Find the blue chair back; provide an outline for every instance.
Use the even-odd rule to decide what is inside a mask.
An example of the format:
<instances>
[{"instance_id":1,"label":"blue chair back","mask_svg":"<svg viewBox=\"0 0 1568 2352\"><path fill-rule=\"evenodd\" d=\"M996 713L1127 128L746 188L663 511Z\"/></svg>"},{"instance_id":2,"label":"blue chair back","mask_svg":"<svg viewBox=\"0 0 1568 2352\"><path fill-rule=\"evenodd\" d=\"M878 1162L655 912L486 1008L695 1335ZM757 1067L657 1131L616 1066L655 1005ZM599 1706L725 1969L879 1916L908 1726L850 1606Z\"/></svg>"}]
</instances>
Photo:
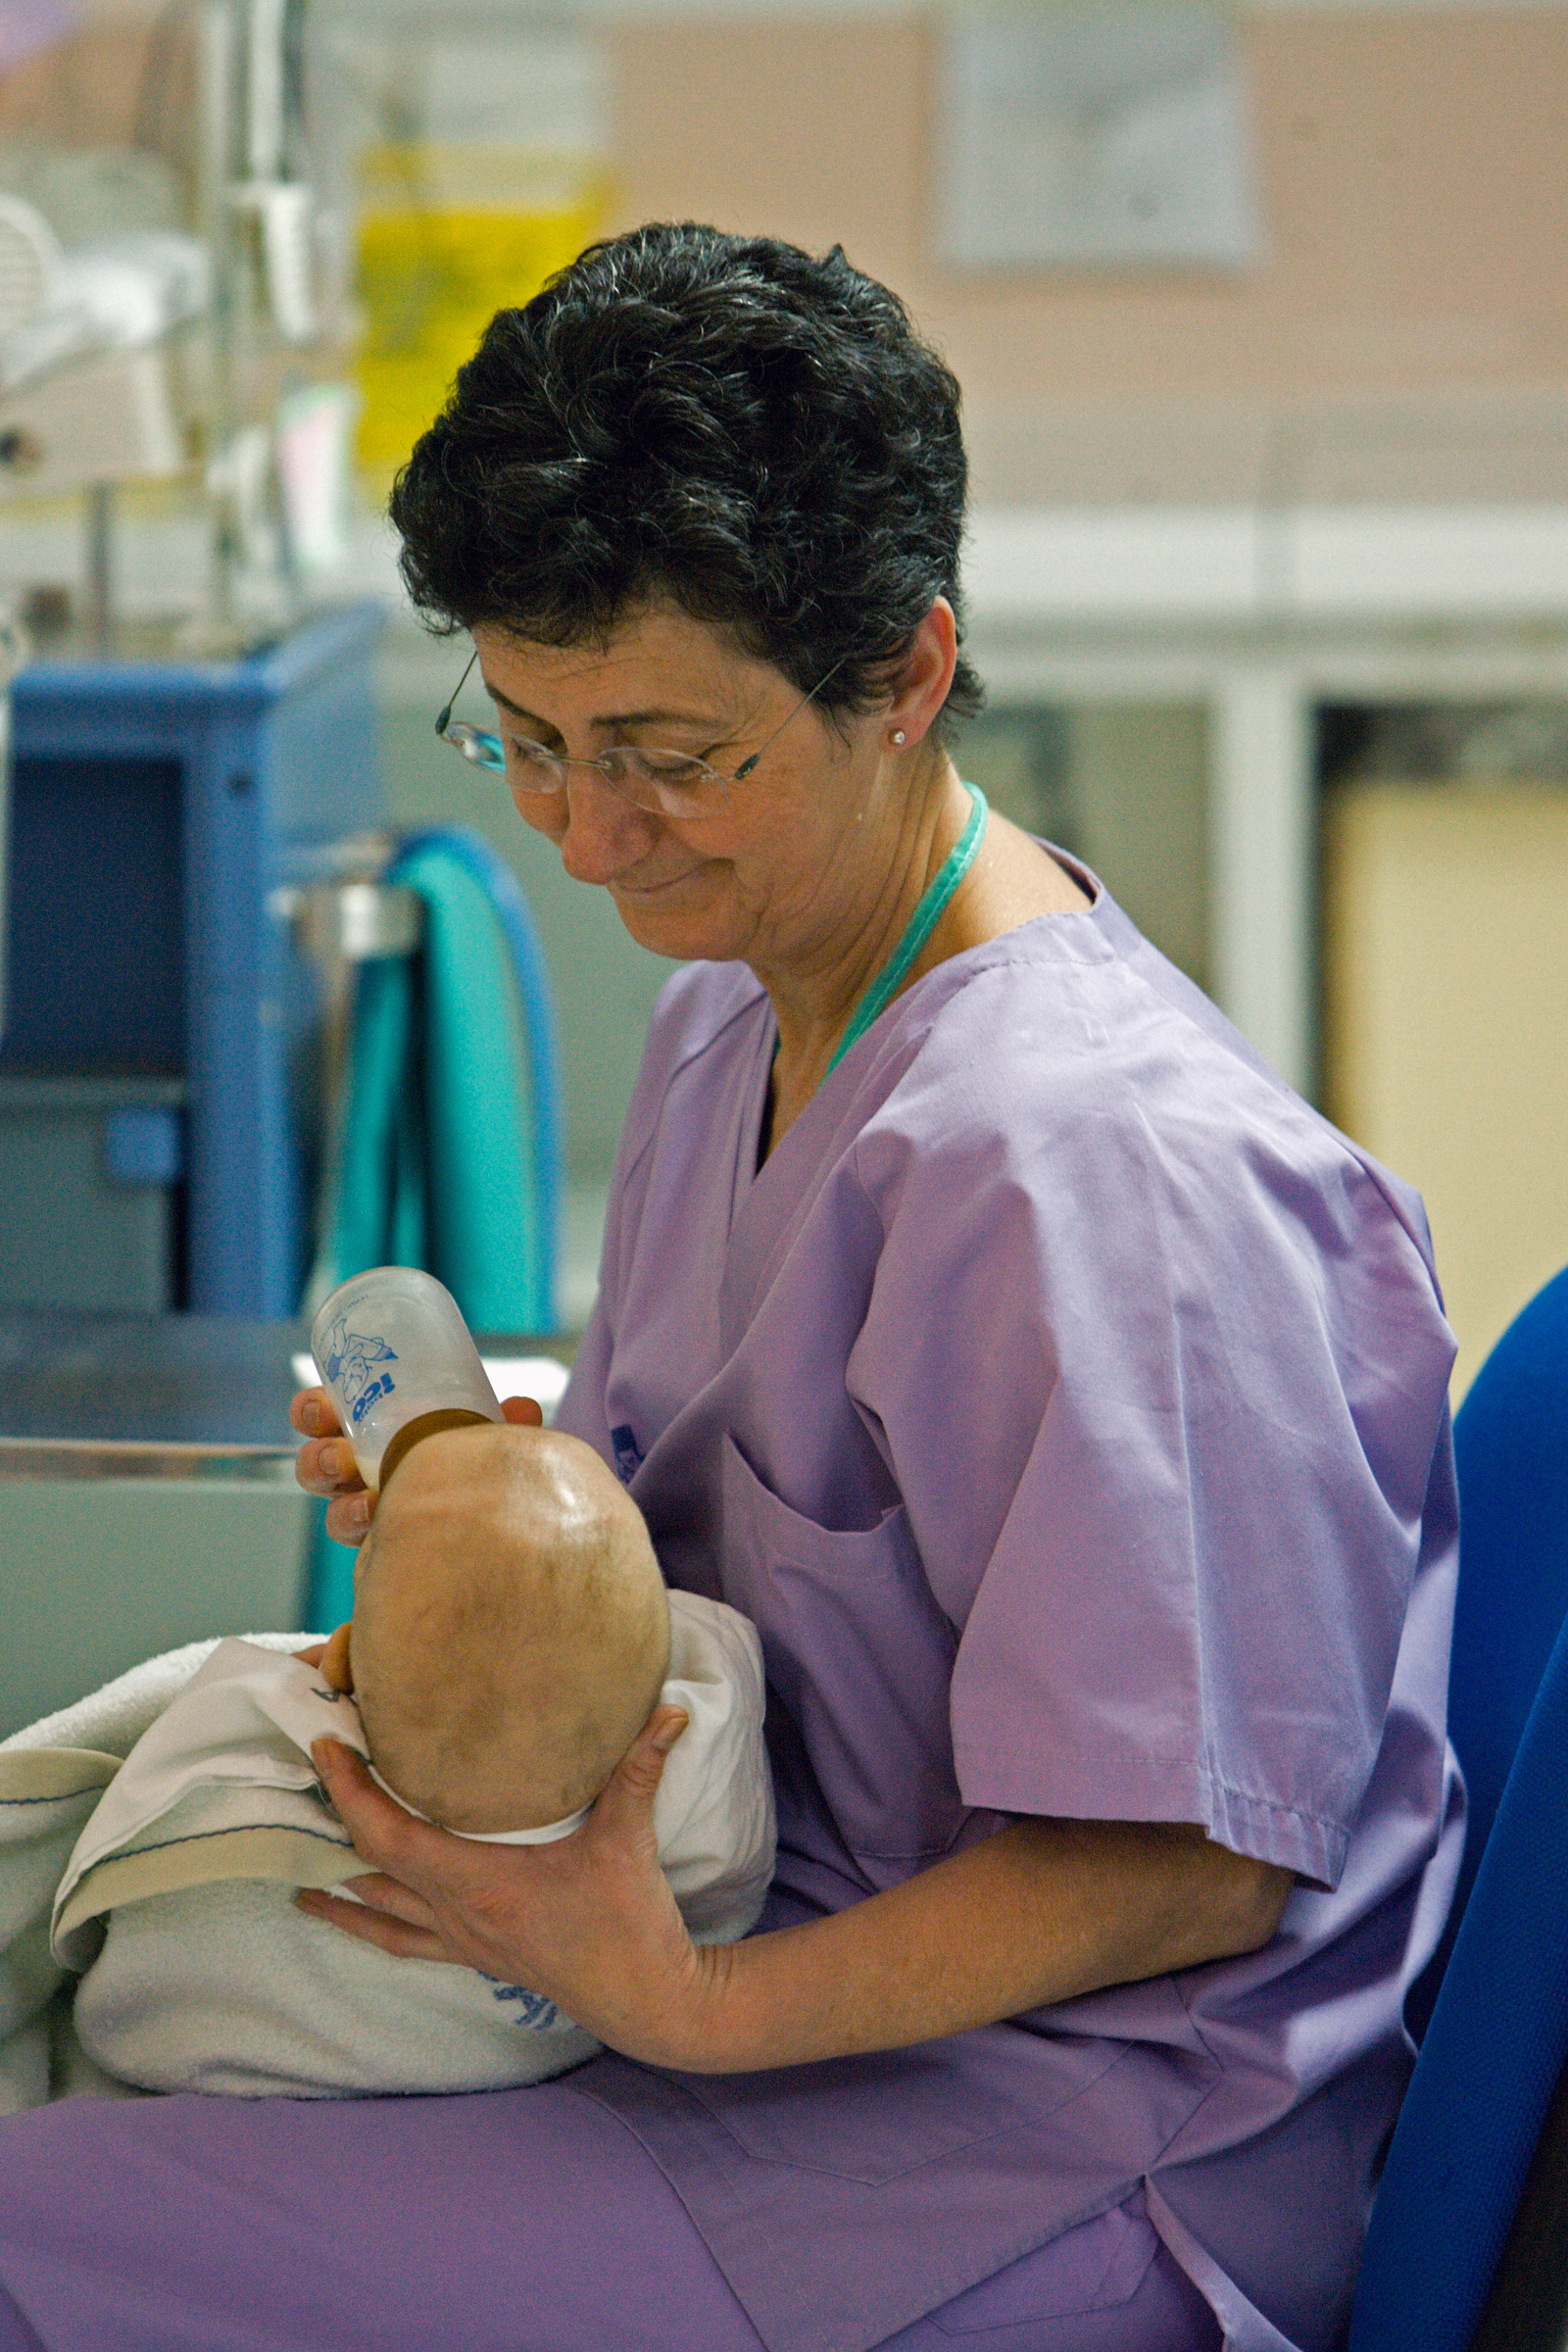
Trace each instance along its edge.
<instances>
[{"instance_id":1,"label":"blue chair back","mask_svg":"<svg viewBox=\"0 0 1568 2352\"><path fill-rule=\"evenodd\" d=\"M1461 1566L1450 1693L1451 1732L1472 1791L1472 1815L1453 1933L1429 1977L1431 2015L1377 2195L1352 2311L1348 2352L1465 2352L1486 2302L1568 2049L1568 1272L1543 1290L1505 1334L1471 1389L1456 1426L1461 1516Z\"/></svg>"},{"instance_id":2,"label":"blue chair back","mask_svg":"<svg viewBox=\"0 0 1568 2352\"><path fill-rule=\"evenodd\" d=\"M1487 1845L1396 2128L1376 2200L1354 2300L1348 2352L1466 2352L1492 2285L1568 2047L1568 1638L1566 1627L1554 1648Z\"/></svg>"},{"instance_id":3,"label":"blue chair back","mask_svg":"<svg viewBox=\"0 0 1568 2352\"><path fill-rule=\"evenodd\" d=\"M1568 1607L1568 1274L1566 1269L1543 1288L1498 1341L1466 1396L1454 1429L1461 1515L1460 1561L1448 1700L1448 1729L1464 1774L1468 1802L1465 1849L1455 1900L1444 1942L1407 2001L1407 2021L1418 2041L1424 2034L1532 1704Z\"/></svg>"}]
</instances>

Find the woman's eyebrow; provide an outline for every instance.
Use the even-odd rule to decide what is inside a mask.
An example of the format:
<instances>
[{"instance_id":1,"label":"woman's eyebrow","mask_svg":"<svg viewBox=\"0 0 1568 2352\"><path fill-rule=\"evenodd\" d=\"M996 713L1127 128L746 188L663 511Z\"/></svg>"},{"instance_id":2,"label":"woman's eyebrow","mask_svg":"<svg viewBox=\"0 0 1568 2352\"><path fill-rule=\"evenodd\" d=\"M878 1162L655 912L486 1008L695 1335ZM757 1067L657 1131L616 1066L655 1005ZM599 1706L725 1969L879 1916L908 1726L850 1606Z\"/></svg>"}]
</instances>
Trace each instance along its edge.
<instances>
[{"instance_id":1,"label":"woman's eyebrow","mask_svg":"<svg viewBox=\"0 0 1568 2352\"><path fill-rule=\"evenodd\" d=\"M596 727L622 728L652 724L679 725L723 731L730 722L722 721L710 713L667 709L647 710L606 714L592 722ZM514 719L551 734L560 733L549 721L519 706L504 693L482 680L491 700Z\"/></svg>"}]
</instances>

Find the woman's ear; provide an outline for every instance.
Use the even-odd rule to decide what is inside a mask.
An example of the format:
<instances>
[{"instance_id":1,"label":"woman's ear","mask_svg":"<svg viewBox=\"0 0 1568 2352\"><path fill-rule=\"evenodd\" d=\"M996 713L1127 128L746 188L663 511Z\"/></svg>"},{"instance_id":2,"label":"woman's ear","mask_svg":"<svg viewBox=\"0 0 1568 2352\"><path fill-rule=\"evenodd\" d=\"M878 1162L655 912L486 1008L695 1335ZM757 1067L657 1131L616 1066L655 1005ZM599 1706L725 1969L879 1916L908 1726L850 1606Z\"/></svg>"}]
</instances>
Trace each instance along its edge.
<instances>
[{"instance_id":1,"label":"woman's ear","mask_svg":"<svg viewBox=\"0 0 1568 2352\"><path fill-rule=\"evenodd\" d=\"M883 724L889 749L900 749L921 743L934 724L946 701L957 661L957 627L953 608L945 597L939 597L913 631Z\"/></svg>"}]
</instances>

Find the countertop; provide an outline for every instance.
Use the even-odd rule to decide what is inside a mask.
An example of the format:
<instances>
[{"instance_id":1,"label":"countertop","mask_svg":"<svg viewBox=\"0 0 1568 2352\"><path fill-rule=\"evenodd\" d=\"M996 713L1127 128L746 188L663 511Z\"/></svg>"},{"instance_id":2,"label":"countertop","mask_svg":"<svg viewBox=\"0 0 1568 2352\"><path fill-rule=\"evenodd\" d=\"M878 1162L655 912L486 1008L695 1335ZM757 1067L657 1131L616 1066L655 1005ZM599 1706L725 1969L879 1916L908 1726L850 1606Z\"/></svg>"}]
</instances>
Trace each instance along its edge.
<instances>
[{"instance_id":1,"label":"countertop","mask_svg":"<svg viewBox=\"0 0 1568 2352\"><path fill-rule=\"evenodd\" d=\"M290 1479L297 1442L288 1422L288 1403L297 1384L290 1359L308 1346L305 1322L189 1315L147 1317L9 1309L0 1313L0 1477L95 1477L216 1478L270 1482ZM547 1356L569 1365L576 1341L564 1335L483 1335L478 1344L486 1357Z\"/></svg>"}]
</instances>

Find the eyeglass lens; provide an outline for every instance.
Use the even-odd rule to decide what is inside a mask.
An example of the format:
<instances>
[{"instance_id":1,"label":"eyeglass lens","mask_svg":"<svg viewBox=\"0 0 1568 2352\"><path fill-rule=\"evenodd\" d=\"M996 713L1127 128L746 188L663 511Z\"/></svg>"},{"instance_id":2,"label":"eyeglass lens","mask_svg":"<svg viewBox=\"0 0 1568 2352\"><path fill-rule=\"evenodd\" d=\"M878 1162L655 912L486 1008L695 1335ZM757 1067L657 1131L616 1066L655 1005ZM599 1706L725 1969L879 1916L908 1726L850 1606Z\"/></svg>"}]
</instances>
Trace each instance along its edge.
<instances>
[{"instance_id":1,"label":"eyeglass lens","mask_svg":"<svg viewBox=\"0 0 1568 2352\"><path fill-rule=\"evenodd\" d=\"M514 740L514 779L524 791L553 792L564 789L572 766L596 767L612 790L638 806L666 808L720 805L726 799L728 780L700 759L672 752L617 745L594 760L567 760L522 739Z\"/></svg>"},{"instance_id":2,"label":"eyeglass lens","mask_svg":"<svg viewBox=\"0 0 1568 2352\"><path fill-rule=\"evenodd\" d=\"M543 796L564 789L570 764L597 766L612 789L642 806L664 807L668 796L688 808L700 800L711 806L725 798L726 780L705 762L688 755L616 746L594 760L566 762L544 747L514 738L511 779L518 789ZM490 772L507 773L509 764L501 737L464 721L453 721L442 736L470 762Z\"/></svg>"},{"instance_id":3,"label":"eyeglass lens","mask_svg":"<svg viewBox=\"0 0 1568 2352\"><path fill-rule=\"evenodd\" d=\"M514 738L515 760L511 771L513 784L529 793L552 794L564 789L570 765L598 767L611 789L637 806L672 813L699 807L718 808L726 804L729 786L749 776L772 742L842 664L842 661L790 712L764 744L728 778L695 755L618 745L593 760L562 758L523 738ZM509 762L501 737L464 721L452 722L451 712L476 658L471 656L457 689L436 719L436 732L472 763L492 772L508 773Z\"/></svg>"},{"instance_id":4,"label":"eyeglass lens","mask_svg":"<svg viewBox=\"0 0 1568 2352\"><path fill-rule=\"evenodd\" d=\"M506 764L505 750L500 737L464 721L457 721L438 731L443 740L451 744L469 761L490 771L505 772Z\"/></svg>"}]
</instances>

